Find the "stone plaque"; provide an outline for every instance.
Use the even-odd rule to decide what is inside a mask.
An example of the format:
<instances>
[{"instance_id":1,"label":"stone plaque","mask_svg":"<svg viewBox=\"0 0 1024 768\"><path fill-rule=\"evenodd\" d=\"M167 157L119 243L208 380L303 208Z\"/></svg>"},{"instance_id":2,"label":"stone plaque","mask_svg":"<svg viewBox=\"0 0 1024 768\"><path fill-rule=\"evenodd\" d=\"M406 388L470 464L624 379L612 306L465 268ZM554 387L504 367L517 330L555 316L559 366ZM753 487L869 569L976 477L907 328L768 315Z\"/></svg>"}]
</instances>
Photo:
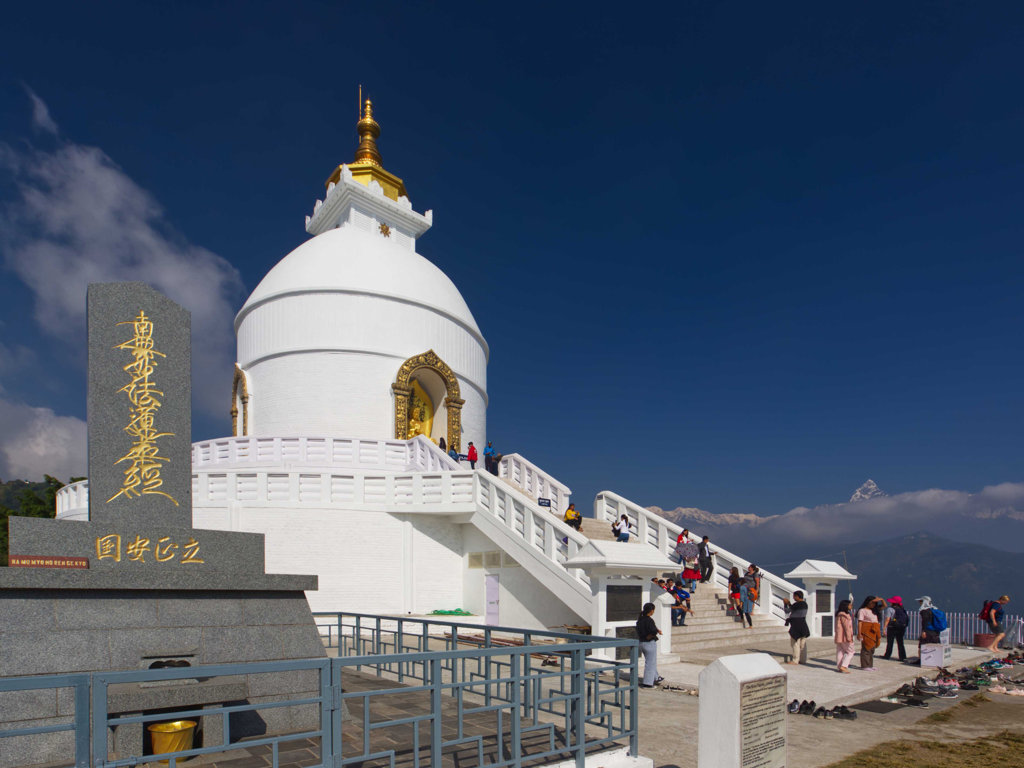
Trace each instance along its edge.
<instances>
[{"instance_id":1,"label":"stone plaque","mask_svg":"<svg viewBox=\"0 0 1024 768\"><path fill-rule=\"evenodd\" d=\"M698 751L698 768L785 768L787 761L786 704L787 680L785 671L767 654L757 653L721 657L704 669L699 676Z\"/></svg>"},{"instance_id":2,"label":"stone plaque","mask_svg":"<svg viewBox=\"0 0 1024 768\"><path fill-rule=\"evenodd\" d=\"M741 768L786 768L786 679L784 674L755 680L749 680L740 685Z\"/></svg>"},{"instance_id":3,"label":"stone plaque","mask_svg":"<svg viewBox=\"0 0 1024 768\"><path fill-rule=\"evenodd\" d=\"M143 283L100 283L89 285L87 296L88 334L88 431L89 519L97 523L132 522L150 526L191 527L191 491L190 312Z\"/></svg>"},{"instance_id":4,"label":"stone plaque","mask_svg":"<svg viewBox=\"0 0 1024 768\"><path fill-rule=\"evenodd\" d=\"M608 585L606 595L606 621L612 622L629 621L636 621L643 606L642 595L642 587L638 585Z\"/></svg>"}]
</instances>

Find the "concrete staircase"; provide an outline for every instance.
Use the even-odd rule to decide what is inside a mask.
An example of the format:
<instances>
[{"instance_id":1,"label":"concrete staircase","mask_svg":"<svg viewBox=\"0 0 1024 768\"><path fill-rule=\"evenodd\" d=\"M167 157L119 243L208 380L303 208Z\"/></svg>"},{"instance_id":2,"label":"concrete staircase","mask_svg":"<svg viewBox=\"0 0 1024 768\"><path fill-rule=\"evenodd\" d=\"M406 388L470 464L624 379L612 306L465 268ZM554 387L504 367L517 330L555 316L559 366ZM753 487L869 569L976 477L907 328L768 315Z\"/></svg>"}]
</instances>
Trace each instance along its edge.
<instances>
[{"instance_id":1,"label":"concrete staircase","mask_svg":"<svg viewBox=\"0 0 1024 768\"><path fill-rule=\"evenodd\" d=\"M762 643L777 642L788 638L788 630L775 619L766 615L753 614L753 629L744 629L740 617L732 611L727 611L727 597L723 588L714 588L709 584L698 584L696 592L692 595L691 606L696 614L686 616L686 627L672 627L672 651L685 661L687 650L733 646L755 646Z\"/></svg>"}]
</instances>

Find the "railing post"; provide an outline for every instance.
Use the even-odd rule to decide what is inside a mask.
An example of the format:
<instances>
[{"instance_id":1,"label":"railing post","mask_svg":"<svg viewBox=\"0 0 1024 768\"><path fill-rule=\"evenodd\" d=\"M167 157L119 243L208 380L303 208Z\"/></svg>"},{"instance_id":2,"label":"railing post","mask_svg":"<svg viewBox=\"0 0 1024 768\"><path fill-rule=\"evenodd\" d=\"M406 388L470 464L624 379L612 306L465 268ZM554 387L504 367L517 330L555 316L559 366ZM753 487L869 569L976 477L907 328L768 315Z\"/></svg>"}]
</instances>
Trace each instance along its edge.
<instances>
[{"instance_id":1,"label":"railing post","mask_svg":"<svg viewBox=\"0 0 1024 768\"><path fill-rule=\"evenodd\" d=\"M90 742L89 726L90 722L90 695L89 676L81 675L75 685L75 754L76 768L89 768L90 762L90 756L89 752Z\"/></svg>"},{"instance_id":2,"label":"railing post","mask_svg":"<svg viewBox=\"0 0 1024 768\"><path fill-rule=\"evenodd\" d=\"M92 760L91 765L95 768L99 768L106 763L108 755L107 746L107 685L105 681L98 681L93 675L91 696L92 702L91 708L92 726Z\"/></svg>"},{"instance_id":3,"label":"railing post","mask_svg":"<svg viewBox=\"0 0 1024 768\"><path fill-rule=\"evenodd\" d=\"M630 672L629 676L630 684L629 743L629 756L638 757L638 666L639 644L634 642L630 647Z\"/></svg>"},{"instance_id":4,"label":"railing post","mask_svg":"<svg viewBox=\"0 0 1024 768\"><path fill-rule=\"evenodd\" d=\"M442 768L442 725L441 716L442 712L441 697L441 658L435 658L430 660L431 672L431 708L432 712L431 727L431 768Z\"/></svg>"},{"instance_id":5,"label":"railing post","mask_svg":"<svg viewBox=\"0 0 1024 768\"><path fill-rule=\"evenodd\" d=\"M522 699L521 656L514 649L511 654L511 670L512 686L510 722L511 757L512 765L516 767L520 766L522 757L521 750L521 703ZM530 651L526 651L524 655L528 660ZM498 737L499 743L501 736L499 732Z\"/></svg>"},{"instance_id":6,"label":"railing post","mask_svg":"<svg viewBox=\"0 0 1024 768\"><path fill-rule=\"evenodd\" d=\"M571 687L571 716L576 768L584 768L586 755L585 722L586 710L584 677L585 663L585 649L580 648L572 652Z\"/></svg>"}]
</instances>

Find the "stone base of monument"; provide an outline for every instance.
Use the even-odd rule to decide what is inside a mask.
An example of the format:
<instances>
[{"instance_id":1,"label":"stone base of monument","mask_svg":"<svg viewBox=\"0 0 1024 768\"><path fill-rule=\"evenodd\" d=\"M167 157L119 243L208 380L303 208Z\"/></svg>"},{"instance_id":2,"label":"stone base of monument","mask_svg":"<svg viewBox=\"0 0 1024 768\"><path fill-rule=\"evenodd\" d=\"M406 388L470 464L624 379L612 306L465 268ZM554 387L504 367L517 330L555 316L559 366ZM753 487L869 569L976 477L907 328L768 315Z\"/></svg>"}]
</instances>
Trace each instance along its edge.
<instances>
[{"instance_id":1,"label":"stone base of monument","mask_svg":"<svg viewBox=\"0 0 1024 768\"><path fill-rule=\"evenodd\" d=\"M325 651L302 590L206 590L14 589L10 583L48 574L17 569L0 569L0 649L0 677L159 668L170 662L177 666L325 657ZM239 703L260 703L319 696L319 682L315 670L148 684L120 684L108 689L108 708L111 715L120 716ZM70 690L60 692L37 692L7 701L0 711L0 729L52 725L73 713ZM316 729L320 717L316 704L240 713L231 723L232 742L248 736ZM73 733L40 734L31 741L31 754L5 749L0 757L0 767L58 761L73 751ZM143 725L139 723L119 726L108 734L110 752L118 758L143 754ZM220 715L200 718L202 745L222 743L222 724ZM303 584L316 580L310 577L291 577Z\"/></svg>"}]
</instances>

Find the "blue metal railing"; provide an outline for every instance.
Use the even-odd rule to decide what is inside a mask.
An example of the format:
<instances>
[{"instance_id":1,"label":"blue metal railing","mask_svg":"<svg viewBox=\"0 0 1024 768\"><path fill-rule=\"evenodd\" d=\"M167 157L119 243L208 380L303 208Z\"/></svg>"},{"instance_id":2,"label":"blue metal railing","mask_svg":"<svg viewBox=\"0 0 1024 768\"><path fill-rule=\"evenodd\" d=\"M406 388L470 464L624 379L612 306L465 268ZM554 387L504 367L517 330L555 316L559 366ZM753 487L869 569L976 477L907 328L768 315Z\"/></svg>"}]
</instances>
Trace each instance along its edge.
<instances>
[{"instance_id":1,"label":"blue metal railing","mask_svg":"<svg viewBox=\"0 0 1024 768\"><path fill-rule=\"evenodd\" d=\"M587 753L621 743L637 755L637 646L635 641L562 633L350 614L332 614L339 657L40 677L0 678L0 693L73 687L76 696L73 721L0 731L0 754L4 753L4 738L74 731L76 768L118 768L164 760L173 768L183 759L244 748L269 747L273 768L278 768L283 745L303 739L312 741L321 767L332 768L378 760L394 766L398 759L411 760L412 768L440 768L447 751L475 750L478 768L519 767L524 760L571 759L581 768ZM242 701L195 702L169 711L111 709L113 697L152 683L171 687L187 699L194 683L225 680L244 680L249 695ZM139 745L142 731L149 723L198 718L205 732L203 746L156 755L108 751L110 736L134 731ZM233 726L236 717L271 718L281 712L294 713L294 726L243 738ZM281 694L265 684L257 697L251 683L266 674L282 680L282 674L307 675L306 684L289 686ZM389 727L411 729L411 740L396 748L394 739L374 738ZM631 648L628 660L598 658L593 651L606 648L610 655L621 645ZM394 716L397 702L404 702L403 717ZM151 698L159 687L145 689Z\"/></svg>"}]
</instances>

